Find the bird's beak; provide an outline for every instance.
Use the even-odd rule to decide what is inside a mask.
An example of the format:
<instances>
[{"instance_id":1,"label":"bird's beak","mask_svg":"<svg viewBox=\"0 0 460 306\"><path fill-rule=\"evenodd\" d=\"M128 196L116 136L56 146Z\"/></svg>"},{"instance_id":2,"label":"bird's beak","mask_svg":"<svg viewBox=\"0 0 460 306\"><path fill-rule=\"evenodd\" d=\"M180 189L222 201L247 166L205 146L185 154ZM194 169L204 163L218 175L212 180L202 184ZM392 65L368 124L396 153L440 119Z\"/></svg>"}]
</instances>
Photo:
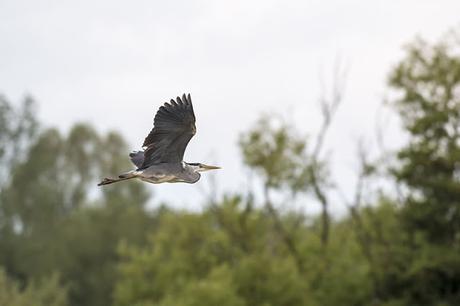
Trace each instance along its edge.
<instances>
[{"instance_id":1,"label":"bird's beak","mask_svg":"<svg viewBox=\"0 0 460 306\"><path fill-rule=\"evenodd\" d=\"M203 171L207 171L212 170L221 169L221 167L208 165L202 164L201 165L201 169L199 170Z\"/></svg>"}]
</instances>

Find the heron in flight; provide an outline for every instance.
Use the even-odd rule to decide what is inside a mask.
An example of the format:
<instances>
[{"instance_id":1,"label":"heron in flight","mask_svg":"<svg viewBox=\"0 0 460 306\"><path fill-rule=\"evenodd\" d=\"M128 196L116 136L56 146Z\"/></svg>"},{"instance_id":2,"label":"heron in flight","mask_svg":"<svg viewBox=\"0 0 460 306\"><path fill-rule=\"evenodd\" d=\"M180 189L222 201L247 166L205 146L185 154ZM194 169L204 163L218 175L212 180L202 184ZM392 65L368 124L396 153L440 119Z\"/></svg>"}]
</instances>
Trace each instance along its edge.
<instances>
[{"instance_id":1,"label":"heron in flight","mask_svg":"<svg viewBox=\"0 0 460 306\"><path fill-rule=\"evenodd\" d=\"M154 121L154 127L145 139L143 145L143 150L130 153L130 159L137 169L122 174L117 178L104 178L97 186L106 185L130 179L137 178L150 183L157 184L167 182L172 183L176 182L193 183L197 182L201 177L200 172L216 169L220 169L220 167L206 165L201 163L188 163L183 161L184 152L190 140L196 134L195 119L190 93L186 97L185 93L182 98L178 97L160 107L155 116Z\"/></svg>"}]
</instances>

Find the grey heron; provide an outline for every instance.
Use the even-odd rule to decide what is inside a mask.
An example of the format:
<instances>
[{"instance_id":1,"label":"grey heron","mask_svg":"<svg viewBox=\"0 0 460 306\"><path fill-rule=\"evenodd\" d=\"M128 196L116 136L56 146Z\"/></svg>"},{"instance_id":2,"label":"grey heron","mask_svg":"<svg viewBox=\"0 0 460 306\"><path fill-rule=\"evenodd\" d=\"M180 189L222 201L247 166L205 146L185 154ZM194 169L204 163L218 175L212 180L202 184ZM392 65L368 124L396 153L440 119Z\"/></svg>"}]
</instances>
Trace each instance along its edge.
<instances>
[{"instance_id":1,"label":"grey heron","mask_svg":"<svg viewBox=\"0 0 460 306\"><path fill-rule=\"evenodd\" d=\"M183 161L184 152L189 142L196 132L195 119L190 93L186 97L185 93L182 98L178 97L160 107L154 118L154 127L145 139L142 146L143 150L130 153L130 158L136 169L119 175L118 178L104 178L97 186L106 185L126 180L137 178L150 183L157 184L167 182L172 182L196 183L201 177L200 172L216 169L220 169L220 167L207 165L200 163L188 163Z\"/></svg>"}]
</instances>

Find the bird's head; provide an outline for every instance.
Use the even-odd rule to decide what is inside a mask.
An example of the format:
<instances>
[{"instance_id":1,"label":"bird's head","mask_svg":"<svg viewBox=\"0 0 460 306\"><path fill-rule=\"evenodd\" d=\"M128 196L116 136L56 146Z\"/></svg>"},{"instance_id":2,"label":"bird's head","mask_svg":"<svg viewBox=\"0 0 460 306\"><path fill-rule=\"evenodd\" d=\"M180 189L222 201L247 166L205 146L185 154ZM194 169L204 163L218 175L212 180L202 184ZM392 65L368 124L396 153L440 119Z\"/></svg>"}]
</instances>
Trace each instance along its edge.
<instances>
[{"instance_id":1,"label":"bird's head","mask_svg":"<svg viewBox=\"0 0 460 306\"><path fill-rule=\"evenodd\" d=\"M221 169L221 167L208 165L200 163L187 163L188 166L192 167L195 171L199 172L203 172L211 170Z\"/></svg>"}]
</instances>

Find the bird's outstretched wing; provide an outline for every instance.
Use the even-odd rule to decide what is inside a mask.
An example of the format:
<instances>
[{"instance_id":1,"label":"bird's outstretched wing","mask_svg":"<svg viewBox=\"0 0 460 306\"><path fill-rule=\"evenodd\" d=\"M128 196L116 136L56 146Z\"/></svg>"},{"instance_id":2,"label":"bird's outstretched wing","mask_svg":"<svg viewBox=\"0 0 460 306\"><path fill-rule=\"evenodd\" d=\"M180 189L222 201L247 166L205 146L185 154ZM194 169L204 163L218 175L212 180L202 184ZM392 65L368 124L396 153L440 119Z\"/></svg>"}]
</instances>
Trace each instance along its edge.
<instances>
[{"instance_id":1,"label":"bird's outstretched wing","mask_svg":"<svg viewBox=\"0 0 460 306\"><path fill-rule=\"evenodd\" d=\"M182 98L178 97L160 107L154 118L154 127L144 141L143 146L145 150L144 155L144 160L140 168L144 168L154 164L163 163L167 163L182 162L186 147L193 136L196 132L195 119L190 93L187 97L184 93Z\"/></svg>"}]
</instances>

